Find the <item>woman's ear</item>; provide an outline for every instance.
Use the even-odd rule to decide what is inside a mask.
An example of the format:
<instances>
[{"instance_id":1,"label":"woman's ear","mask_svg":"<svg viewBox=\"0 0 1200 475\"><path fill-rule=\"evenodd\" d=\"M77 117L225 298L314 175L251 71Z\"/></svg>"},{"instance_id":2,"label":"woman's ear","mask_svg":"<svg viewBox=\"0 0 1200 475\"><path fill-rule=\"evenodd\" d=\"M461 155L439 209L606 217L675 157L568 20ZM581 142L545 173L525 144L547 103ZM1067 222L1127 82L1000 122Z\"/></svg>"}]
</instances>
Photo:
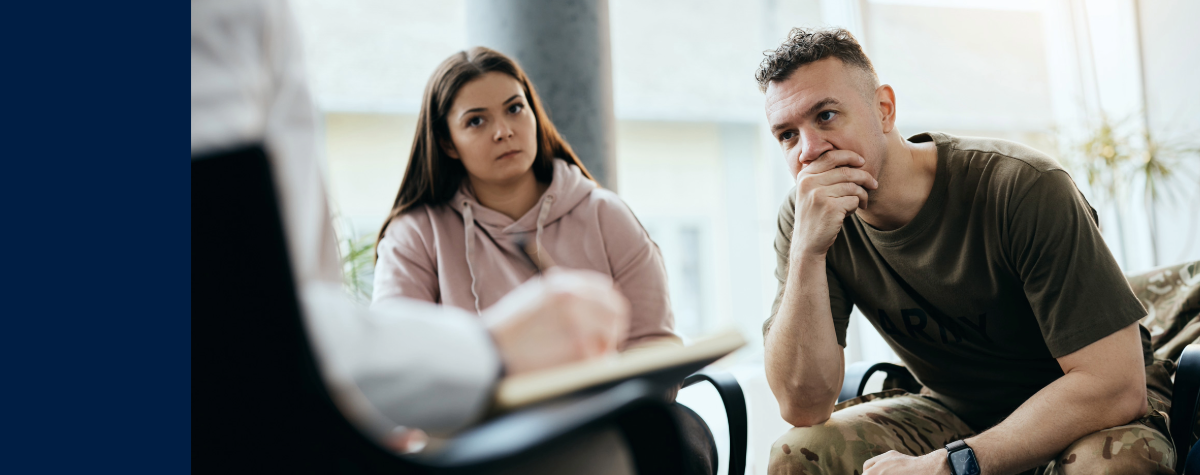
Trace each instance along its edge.
<instances>
[{"instance_id":1,"label":"woman's ear","mask_svg":"<svg viewBox=\"0 0 1200 475\"><path fill-rule=\"evenodd\" d=\"M444 153L448 156L453 159L459 160L460 157L456 149L451 141L443 139L439 139L438 141Z\"/></svg>"}]
</instances>

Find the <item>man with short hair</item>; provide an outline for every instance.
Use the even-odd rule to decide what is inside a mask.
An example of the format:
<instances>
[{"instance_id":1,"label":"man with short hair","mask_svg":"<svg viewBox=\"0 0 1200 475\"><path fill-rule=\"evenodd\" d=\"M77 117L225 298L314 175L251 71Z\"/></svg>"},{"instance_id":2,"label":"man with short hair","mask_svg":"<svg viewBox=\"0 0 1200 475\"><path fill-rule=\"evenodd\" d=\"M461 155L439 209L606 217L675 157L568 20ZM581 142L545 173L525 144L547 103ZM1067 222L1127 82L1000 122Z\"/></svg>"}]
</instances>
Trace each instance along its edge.
<instances>
[{"instance_id":1,"label":"man with short hair","mask_svg":"<svg viewBox=\"0 0 1200 475\"><path fill-rule=\"evenodd\" d=\"M852 35L843 29L795 29L777 50L768 53L755 77L766 96L766 116L796 183L779 212L777 242L779 291L764 329L767 378L785 420L796 426L772 445L770 473L890 474L1045 473L1172 473L1175 457L1165 423L1171 393L1168 366L1151 358L1148 334L1137 322L1146 314L1102 240L1095 213L1058 162L1034 149L1007 141L926 132L905 139L896 128L897 103L893 88L879 83L870 61ZM852 306L857 306L925 387L920 396L895 389L834 405L843 381L845 334Z\"/></svg>"}]
</instances>

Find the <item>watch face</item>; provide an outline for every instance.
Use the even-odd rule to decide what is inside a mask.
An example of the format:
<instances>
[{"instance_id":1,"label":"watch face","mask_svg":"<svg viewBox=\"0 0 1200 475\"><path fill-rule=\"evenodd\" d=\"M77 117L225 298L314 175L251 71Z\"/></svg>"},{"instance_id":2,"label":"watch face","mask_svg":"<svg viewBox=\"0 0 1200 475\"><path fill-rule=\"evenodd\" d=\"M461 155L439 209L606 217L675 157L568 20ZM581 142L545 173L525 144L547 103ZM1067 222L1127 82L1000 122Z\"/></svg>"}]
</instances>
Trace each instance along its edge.
<instances>
[{"instance_id":1,"label":"watch face","mask_svg":"<svg viewBox=\"0 0 1200 475\"><path fill-rule=\"evenodd\" d=\"M980 469L977 463L973 450L969 448L956 451L950 454L949 458L952 470L955 475L980 475Z\"/></svg>"}]
</instances>

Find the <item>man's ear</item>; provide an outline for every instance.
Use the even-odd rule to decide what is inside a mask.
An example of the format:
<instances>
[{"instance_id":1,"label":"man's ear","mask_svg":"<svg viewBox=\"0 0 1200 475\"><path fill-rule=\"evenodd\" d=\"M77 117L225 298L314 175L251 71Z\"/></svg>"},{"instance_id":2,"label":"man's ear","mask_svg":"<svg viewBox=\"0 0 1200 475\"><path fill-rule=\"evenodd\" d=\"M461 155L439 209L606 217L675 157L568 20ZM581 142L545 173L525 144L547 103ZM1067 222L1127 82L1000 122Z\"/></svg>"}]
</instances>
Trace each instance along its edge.
<instances>
[{"instance_id":1,"label":"man's ear","mask_svg":"<svg viewBox=\"0 0 1200 475\"><path fill-rule=\"evenodd\" d=\"M461 159L456 149L451 141L442 139L439 139L438 142L444 153L451 158L456 160Z\"/></svg>"},{"instance_id":2,"label":"man's ear","mask_svg":"<svg viewBox=\"0 0 1200 475\"><path fill-rule=\"evenodd\" d=\"M889 133L894 129L896 117L896 103L894 91L890 85L884 84L875 89L875 101L877 105L880 116L882 133Z\"/></svg>"}]
</instances>

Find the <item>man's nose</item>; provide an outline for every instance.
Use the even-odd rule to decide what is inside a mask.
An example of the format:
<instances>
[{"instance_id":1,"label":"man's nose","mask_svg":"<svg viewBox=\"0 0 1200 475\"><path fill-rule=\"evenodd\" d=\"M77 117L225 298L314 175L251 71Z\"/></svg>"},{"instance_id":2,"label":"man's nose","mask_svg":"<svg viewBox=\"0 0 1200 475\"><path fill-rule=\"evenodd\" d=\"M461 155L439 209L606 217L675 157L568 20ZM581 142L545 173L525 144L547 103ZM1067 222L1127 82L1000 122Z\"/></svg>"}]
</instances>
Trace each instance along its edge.
<instances>
[{"instance_id":1,"label":"man's nose","mask_svg":"<svg viewBox=\"0 0 1200 475\"><path fill-rule=\"evenodd\" d=\"M818 134L806 134L802 133L801 138L802 152L798 158L799 168L802 168L819 157L826 152L835 149L824 137Z\"/></svg>"}]
</instances>

